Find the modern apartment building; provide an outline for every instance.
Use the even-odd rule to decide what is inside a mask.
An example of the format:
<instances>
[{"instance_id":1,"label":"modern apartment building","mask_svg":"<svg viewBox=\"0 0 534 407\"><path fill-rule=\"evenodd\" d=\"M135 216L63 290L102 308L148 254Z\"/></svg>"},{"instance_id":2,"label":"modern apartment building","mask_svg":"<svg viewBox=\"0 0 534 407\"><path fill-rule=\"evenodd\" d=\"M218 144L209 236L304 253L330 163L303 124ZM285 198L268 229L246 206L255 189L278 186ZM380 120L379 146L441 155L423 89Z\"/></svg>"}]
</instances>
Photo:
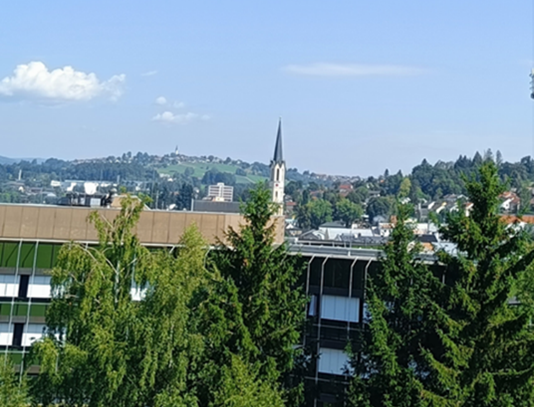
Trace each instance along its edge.
<instances>
[{"instance_id":1,"label":"modern apartment building","mask_svg":"<svg viewBox=\"0 0 534 407\"><path fill-rule=\"evenodd\" d=\"M0 351L10 355L16 364L22 363L22 356L29 348L32 342L41 337L45 323L46 308L51 296L49 271L54 265L61 246L64 242L75 241L88 245L97 244L97 234L93 226L87 222L87 217L94 209L82 207L0 204ZM215 243L219 239L224 240L224 233L230 226L237 228L243 220L239 214L219 213L206 213L144 210L141 215L136 232L142 244L154 247L170 247L178 244L180 237L189 225L196 224L205 239L210 243ZM97 209L101 215L111 220L119 213L119 209L109 208ZM283 223L281 217L277 222L276 242L283 242Z\"/></svg>"},{"instance_id":2,"label":"modern apartment building","mask_svg":"<svg viewBox=\"0 0 534 407\"><path fill-rule=\"evenodd\" d=\"M223 183L218 183L214 185L209 185L207 197L213 201L226 202L233 202L233 187L226 185Z\"/></svg>"},{"instance_id":3,"label":"modern apartment building","mask_svg":"<svg viewBox=\"0 0 534 407\"><path fill-rule=\"evenodd\" d=\"M53 267L62 244L73 240L88 245L96 244L96 232L86 219L93 209L82 207L25 205L0 205L0 350L10 355L16 364L21 364L23 353L28 351L31 344L42 336L45 320L46 308L51 296L49 270ZM289 251L294 254L299 253L306 265L302 281L310 301L308 307L309 324L302 344L316 356L306 376L306 393L308 405L319 406L337 401L337 395L342 394L348 378L345 368L348 360L345 350L348 340L356 338L364 320L365 282L368 275L376 270L378 251L293 245ZM237 227L242 220L241 216L236 214L144 210L142 214L136 231L142 244L154 247L170 247L177 244L181 235L189 225L196 223L204 237L210 242L215 243L217 238L224 239L224 232L230 226ZM276 243L283 243L283 217L275 218L277 223ZM103 217L111 219L119 213L118 209L97 209Z\"/></svg>"}]
</instances>

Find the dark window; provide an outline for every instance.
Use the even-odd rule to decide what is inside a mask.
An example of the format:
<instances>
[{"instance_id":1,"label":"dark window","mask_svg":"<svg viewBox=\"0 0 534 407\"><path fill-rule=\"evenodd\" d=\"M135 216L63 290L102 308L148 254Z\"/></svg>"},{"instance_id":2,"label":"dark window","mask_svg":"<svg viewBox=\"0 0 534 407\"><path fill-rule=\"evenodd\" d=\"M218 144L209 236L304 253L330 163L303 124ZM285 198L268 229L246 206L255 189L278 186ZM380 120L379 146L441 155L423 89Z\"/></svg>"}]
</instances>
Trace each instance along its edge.
<instances>
[{"instance_id":1,"label":"dark window","mask_svg":"<svg viewBox=\"0 0 534 407\"><path fill-rule=\"evenodd\" d=\"M15 323L14 325L13 342L13 346L18 347L22 346L22 340L24 325L23 323Z\"/></svg>"},{"instance_id":2,"label":"dark window","mask_svg":"<svg viewBox=\"0 0 534 407\"><path fill-rule=\"evenodd\" d=\"M27 298L29 281L29 275L21 275L20 278L19 290L18 295L19 298Z\"/></svg>"},{"instance_id":3,"label":"dark window","mask_svg":"<svg viewBox=\"0 0 534 407\"><path fill-rule=\"evenodd\" d=\"M324 285L325 287L342 288L349 289L350 271L352 263L352 260L333 259L329 259L325 264Z\"/></svg>"}]
</instances>

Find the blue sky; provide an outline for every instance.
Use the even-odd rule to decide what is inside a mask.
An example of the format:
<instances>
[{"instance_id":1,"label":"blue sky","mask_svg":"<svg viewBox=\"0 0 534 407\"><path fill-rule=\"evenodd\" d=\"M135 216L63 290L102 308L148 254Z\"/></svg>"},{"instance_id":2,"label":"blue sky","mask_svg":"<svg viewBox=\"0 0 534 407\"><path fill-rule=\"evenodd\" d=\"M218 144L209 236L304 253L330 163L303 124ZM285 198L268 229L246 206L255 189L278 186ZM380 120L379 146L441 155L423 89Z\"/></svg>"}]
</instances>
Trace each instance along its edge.
<instances>
[{"instance_id":1,"label":"blue sky","mask_svg":"<svg viewBox=\"0 0 534 407\"><path fill-rule=\"evenodd\" d=\"M0 156L84 158L142 151L157 154L173 151L176 144L184 154L229 157L268 163L273 151L278 117L283 118L284 150L288 166L323 173L366 175L410 169L425 157L430 161L455 159L461 154L473 155L476 150L500 150L507 161L533 154L533 102L529 97L529 75L533 57L532 5L530 1L462 1L432 2L416 0L398 1L243 1L89 1L33 0L3 4L0 36Z\"/></svg>"}]
</instances>

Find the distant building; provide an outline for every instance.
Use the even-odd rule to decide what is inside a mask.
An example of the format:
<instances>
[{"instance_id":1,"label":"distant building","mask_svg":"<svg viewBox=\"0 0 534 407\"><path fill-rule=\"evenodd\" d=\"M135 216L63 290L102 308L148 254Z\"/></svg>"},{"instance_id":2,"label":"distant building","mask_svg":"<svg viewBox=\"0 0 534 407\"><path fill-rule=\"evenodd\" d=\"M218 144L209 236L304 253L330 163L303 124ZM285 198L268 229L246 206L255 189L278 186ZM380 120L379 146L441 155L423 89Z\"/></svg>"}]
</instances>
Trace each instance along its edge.
<instances>
[{"instance_id":1,"label":"distant building","mask_svg":"<svg viewBox=\"0 0 534 407\"><path fill-rule=\"evenodd\" d=\"M341 184L338 189L339 191L340 196L345 197L353 190L353 186L350 184Z\"/></svg>"},{"instance_id":2,"label":"distant building","mask_svg":"<svg viewBox=\"0 0 534 407\"><path fill-rule=\"evenodd\" d=\"M227 202L233 202L233 186L228 186L223 183L218 183L215 185L210 185L208 188L208 196L207 194L208 199L212 201Z\"/></svg>"},{"instance_id":3,"label":"distant building","mask_svg":"<svg viewBox=\"0 0 534 407\"><path fill-rule=\"evenodd\" d=\"M218 201L202 200L192 200L192 204L191 211L198 212L224 213L232 213L239 214L241 210L241 203L239 202Z\"/></svg>"}]
</instances>

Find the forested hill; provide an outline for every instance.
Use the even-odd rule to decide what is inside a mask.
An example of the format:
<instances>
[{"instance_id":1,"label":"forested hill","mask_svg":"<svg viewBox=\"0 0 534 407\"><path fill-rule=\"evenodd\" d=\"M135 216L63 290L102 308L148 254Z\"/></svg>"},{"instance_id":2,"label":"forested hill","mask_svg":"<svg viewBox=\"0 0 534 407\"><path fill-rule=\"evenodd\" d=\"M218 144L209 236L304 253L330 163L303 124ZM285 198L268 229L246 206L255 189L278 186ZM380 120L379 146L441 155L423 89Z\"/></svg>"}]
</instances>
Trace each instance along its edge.
<instances>
[{"instance_id":1,"label":"forested hill","mask_svg":"<svg viewBox=\"0 0 534 407\"><path fill-rule=\"evenodd\" d=\"M140 153L133 155L128 152L119 157L110 156L103 158L69 161L52 158L45 160L17 160L0 156L0 182L22 180L31 184L53 180L61 181L70 180L103 181L115 182L138 181L152 181L162 178L171 178L205 184L210 184L214 182L224 182L229 185L254 183L269 178L269 165L260 162L249 163L239 160L228 158L224 160L213 156L206 156L196 157L173 154L157 156ZM289 180L309 181L314 177L308 172L300 174L297 169L291 168L286 172Z\"/></svg>"},{"instance_id":2,"label":"forested hill","mask_svg":"<svg viewBox=\"0 0 534 407\"><path fill-rule=\"evenodd\" d=\"M507 183L509 188L519 191L530 188L534 180L534 160L529 156L522 158L519 162L513 163L503 161L502 156L498 150L494 156L490 149L482 155L478 152L471 158L462 155L455 162L445 162L439 161L432 166L425 158L419 165L414 167L409 175L412 199L422 195L430 199L437 199L450 194L466 194L464 180L466 176L474 176L477 168L486 160L493 160L497 165L501 179ZM404 176L400 172L394 175L384 174L381 181L381 191L386 195L398 194Z\"/></svg>"},{"instance_id":3,"label":"forested hill","mask_svg":"<svg viewBox=\"0 0 534 407\"><path fill-rule=\"evenodd\" d=\"M36 161L0 162L0 195L0 201L21 201L12 197L6 198L5 193L13 189L14 183L17 190L21 190L21 185L27 188L49 188L52 181L78 180L93 181L106 181L123 185L130 185L136 182L158 184L167 179L169 188L173 184L178 190L184 183L198 188L218 182L236 186L236 199L249 185L269 178L269 166L263 163L250 163L230 158L222 159L212 156L193 157L175 154L156 156L140 153L134 154L126 153L119 157L112 156L98 159L68 161L51 158L41 162ZM419 198L437 199L450 194L460 194L465 192L464 187L463 176L472 173L484 160L491 159L497 163L501 178L508 181L510 187L518 191L529 188L534 180L534 161L528 156L515 163L505 162L498 151L495 155L489 150L481 154L477 152L472 158L461 156L454 162L439 161L433 165L425 159L408 174L397 173L391 174L386 169L384 174L362 179L356 175L350 176L320 175L308 171L300 172L294 168L287 169L287 179L291 189L307 189L311 191L326 188L334 188L342 184L350 184L356 189L362 187L379 192L381 196L397 195L403 184L410 187L410 196L414 202Z\"/></svg>"}]
</instances>

